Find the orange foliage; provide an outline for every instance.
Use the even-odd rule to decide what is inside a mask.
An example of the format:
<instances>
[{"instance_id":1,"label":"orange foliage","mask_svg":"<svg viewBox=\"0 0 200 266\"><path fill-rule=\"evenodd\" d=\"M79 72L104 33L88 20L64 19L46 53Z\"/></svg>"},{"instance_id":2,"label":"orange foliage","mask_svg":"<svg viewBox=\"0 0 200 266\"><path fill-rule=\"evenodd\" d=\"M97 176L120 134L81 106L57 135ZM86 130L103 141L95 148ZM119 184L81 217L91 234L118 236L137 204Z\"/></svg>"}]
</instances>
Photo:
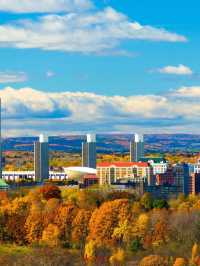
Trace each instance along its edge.
<instances>
[{"instance_id":1,"label":"orange foliage","mask_svg":"<svg viewBox=\"0 0 200 266\"><path fill-rule=\"evenodd\" d=\"M113 240L112 237L115 227L119 227L118 226L121 221L127 220L131 218L130 211L130 204L128 200L126 199L119 199L121 200L116 200L103 203L100 208L94 211L90 220L89 227L90 234L89 235L89 239L93 239L98 241L99 242L108 242Z\"/></svg>"}]
</instances>

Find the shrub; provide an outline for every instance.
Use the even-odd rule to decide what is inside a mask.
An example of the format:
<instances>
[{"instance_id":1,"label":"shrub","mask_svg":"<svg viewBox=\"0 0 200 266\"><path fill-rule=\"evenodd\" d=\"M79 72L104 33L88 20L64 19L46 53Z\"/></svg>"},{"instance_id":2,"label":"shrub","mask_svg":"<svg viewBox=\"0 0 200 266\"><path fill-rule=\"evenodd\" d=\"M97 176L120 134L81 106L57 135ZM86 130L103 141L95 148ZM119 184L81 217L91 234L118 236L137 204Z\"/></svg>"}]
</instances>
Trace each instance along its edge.
<instances>
[{"instance_id":1,"label":"shrub","mask_svg":"<svg viewBox=\"0 0 200 266\"><path fill-rule=\"evenodd\" d=\"M187 263L185 259L183 258L177 258L174 263L173 266L187 266Z\"/></svg>"},{"instance_id":2,"label":"shrub","mask_svg":"<svg viewBox=\"0 0 200 266\"><path fill-rule=\"evenodd\" d=\"M124 265L125 263L125 253L123 249L118 249L109 259L110 264L114 266L119 265Z\"/></svg>"},{"instance_id":3,"label":"shrub","mask_svg":"<svg viewBox=\"0 0 200 266\"><path fill-rule=\"evenodd\" d=\"M139 265L140 266L168 266L168 260L158 255L149 255L151 256L144 257L141 261Z\"/></svg>"},{"instance_id":4,"label":"shrub","mask_svg":"<svg viewBox=\"0 0 200 266\"><path fill-rule=\"evenodd\" d=\"M49 200L49 199L54 198L61 199L61 192L59 188L57 186L53 185L44 185L40 190L41 193L44 199Z\"/></svg>"}]
</instances>

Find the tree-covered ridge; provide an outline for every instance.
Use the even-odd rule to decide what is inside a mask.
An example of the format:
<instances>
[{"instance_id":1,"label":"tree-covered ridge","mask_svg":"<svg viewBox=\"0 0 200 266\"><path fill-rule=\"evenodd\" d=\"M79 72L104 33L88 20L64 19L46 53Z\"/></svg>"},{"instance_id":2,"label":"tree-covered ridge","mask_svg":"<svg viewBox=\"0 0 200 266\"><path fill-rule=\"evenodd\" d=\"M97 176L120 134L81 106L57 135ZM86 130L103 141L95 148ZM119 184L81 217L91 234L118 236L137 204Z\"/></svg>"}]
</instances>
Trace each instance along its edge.
<instances>
[{"instance_id":1,"label":"tree-covered ridge","mask_svg":"<svg viewBox=\"0 0 200 266\"><path fill-rule=\"evenodd\" d=\"M113 191L109 188L95 188L84 190L61 188L54 185L46 185L20 195L0 192L0 236L1 246L12 245L26 247L35 252L41 252L41 260L51 249L62 254L68 254L68 257L72 256L71 263L64 256L61 264L59 260L52 259L52 265L143 265L147 266L160 265L166 266L189 265L200 265L200 253L199 249L200 239L200 196L185 197L181 194L178 199L172 199L167 202L161 199L153 199L150 194L145 194L140 198L131 192ZM0 264L13 265L10 261L5 263L5 256L0 254ZM35 257L28 265L40 265ZM22 262L27 254L20 254ZM77 259L73 260L74 253ZM64 249L67 253L62 253ZM45 265L42 260L41 265ZM7 260L11 257L7 256Z\"/></svg>"}]
</instances>

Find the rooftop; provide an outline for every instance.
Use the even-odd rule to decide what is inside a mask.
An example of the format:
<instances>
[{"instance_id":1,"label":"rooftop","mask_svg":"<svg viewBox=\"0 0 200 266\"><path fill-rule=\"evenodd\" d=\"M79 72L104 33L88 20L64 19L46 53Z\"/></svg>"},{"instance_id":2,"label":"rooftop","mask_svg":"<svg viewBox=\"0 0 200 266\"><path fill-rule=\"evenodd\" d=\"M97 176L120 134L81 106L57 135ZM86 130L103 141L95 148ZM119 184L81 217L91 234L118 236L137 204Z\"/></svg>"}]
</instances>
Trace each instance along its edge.
<instances>
[{"instance_id":1,"label":"rooftop","mask_svg":"<svg viewBox=\"0 0 200 266\"><path fill-rule=\"evenodd\" d=\"M144 162L100 162L102 163L98 163L97 166L98 167L135 167L133 166L142 167L148 167L148 163Z\"/></svg>"},{"instance_id":2,"label":"rooftop","mask_svg":"<svg viewBox=\"0 0 200 266\"><path fill-rule=\"evenodd\" d=\"M140 159L142 163L143 162L148 162L153 161L155 163L162 163L162 162L166 163L167 162L165 158L161 157L145 157Z\"/></svg>"}]
</instances>

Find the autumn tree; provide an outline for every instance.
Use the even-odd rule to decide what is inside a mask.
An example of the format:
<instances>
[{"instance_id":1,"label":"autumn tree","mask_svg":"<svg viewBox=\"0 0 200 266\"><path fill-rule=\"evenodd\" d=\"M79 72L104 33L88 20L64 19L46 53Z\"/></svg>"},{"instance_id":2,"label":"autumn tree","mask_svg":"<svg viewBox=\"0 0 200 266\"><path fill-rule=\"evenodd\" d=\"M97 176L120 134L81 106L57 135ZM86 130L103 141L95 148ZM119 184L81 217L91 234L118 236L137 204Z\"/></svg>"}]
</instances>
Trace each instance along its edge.
<instances>
[{"instance_id":1,"label":"autumn tree","mask_svg":"<svg viewBox=\"0 0 200 266\"><path fill-rule=\"evenodd\" d=\"M83 209L79 209L72 223L72 243L75 244L76 247L80 247L82 248L84 246L86 238L88 234L89 225L89 221L91 216L91 212L87 210Z\"/></svg>"},{"instance_id":2,"label":"autumn tree","mask_svg":"<svg viewBox=\"0 0 200 266\"><path fill-rule=\"evenodd\" d=\"M44 207L44 203L40 202L33 202L35 203L31 205L29 214L26 220L25 226L27 234L26 238L29 243L38 243L42 237L42 234L45 226L44 223L44 215L43 211Z\"/></svg>"},{"instance_id":3,"label":"autumn tree","mask_svg":"<svg viewBox=\"0 0 200 266\"><path fill-rule=\"evenodd\" d=\"M41 242L43 244L45 244L51 247L55 247L59 245L60 241L59 239L60 235L60 231L58 227L59 226L57 226L53 224L50 224L43 230Z\"/></svg>"},{"instance_id":4,"label":"autumn tree","mask_svg":"<svg viewBox=\"0 0 200 266\"><path fill-rule=\"evenodd\" d=\"M52 198L62 199L61 198L61 193L60 189L56 186L55 185L47 184L48 185L44 185L40 190L40 194L41 193L44 199L48 200Z\"/></svg>"},{"instance_id":5,"label":"autumn tree","mask_svg":"<svg viewBox=\"0 0 200 266\"><path fill-rule=\"evenodd\" d=\"M78 207L75 204L71 203L66 203L60 205L57 211L57 214L54 221L60 230L61 234L60 236L62 241L64 245L69 246L70 246L71 241L72 227L73 221L78 211Z\"/></svg>"},{"instance_id":6,"label":"autumn tree","mask_svg":"<svg viewBox=\"0 0 200 266\"><path fill-rule=\"evenodd\" d=\"M12 242L19 244L23 244L26 243L26 230L25 226L26 220L28 215L29 205L26 198L17 198L7 205L6 206L4 210L5 226L6 236L7 234L7 239Z\"/></svg>"},{"instance_id":7,"label":"autumn tree","mask_svg":"<svg viewBox=\"0 0 200 266\"><path fill-rule=\"evenodd\" d=\"M151 210L153 207L153 199L150 193L146 193L141 197L140 201L141 205L147 210Z\"/></svg>"},{"instance_id":8,"label":"autumn tree","mask_svg":"<svg viewBox=\"0 0 200 266\"><path fill-rule=\"evenodd\" d=\"M131 220L132 215L130 211L131 207L129 201L126 199L118 199L120 200L116 200L103 203L100 207L100 208L95 210L92 215L90 220L89 227L89 239L91 239L95 240L99 242L107 243L105 242L113 241L113 233L116 227L118 227L120 223L127 219L127 220Z\"/></svg>"}]
</instances>

